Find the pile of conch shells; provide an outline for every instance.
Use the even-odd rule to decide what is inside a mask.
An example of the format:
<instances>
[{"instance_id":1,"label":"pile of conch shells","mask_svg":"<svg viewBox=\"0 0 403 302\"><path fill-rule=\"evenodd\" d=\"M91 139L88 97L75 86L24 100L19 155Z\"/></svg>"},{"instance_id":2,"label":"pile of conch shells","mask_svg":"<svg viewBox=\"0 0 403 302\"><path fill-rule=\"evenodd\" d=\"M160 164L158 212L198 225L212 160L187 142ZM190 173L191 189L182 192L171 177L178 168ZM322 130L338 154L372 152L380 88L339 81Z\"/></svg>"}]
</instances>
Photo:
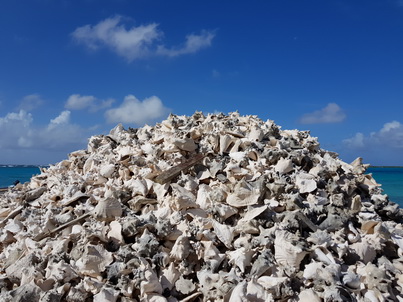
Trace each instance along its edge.
<instances>
[{"instance_id":1,"label":"pile of conch shells","mask_svg":"<svg viewBox=\"0 0 403 302\"><path fill-rule=\"evenodd\" d=\"M385 195L359 159L350 164L341 161L336 154L321 149L316 139L306 131L282 130L270 120L265 122L254 116L242 116L237 113L204 115L197 111L192 117L171 115L167 120L153 126L126 130L119 124L109 134L90 137L87 149L71 153L68 159L46 168L29 182L10 189L0 197L0 301L123 301L228 301L232 302L245 301L403 301L403 211Z\"/></svg>"}]
</instances>

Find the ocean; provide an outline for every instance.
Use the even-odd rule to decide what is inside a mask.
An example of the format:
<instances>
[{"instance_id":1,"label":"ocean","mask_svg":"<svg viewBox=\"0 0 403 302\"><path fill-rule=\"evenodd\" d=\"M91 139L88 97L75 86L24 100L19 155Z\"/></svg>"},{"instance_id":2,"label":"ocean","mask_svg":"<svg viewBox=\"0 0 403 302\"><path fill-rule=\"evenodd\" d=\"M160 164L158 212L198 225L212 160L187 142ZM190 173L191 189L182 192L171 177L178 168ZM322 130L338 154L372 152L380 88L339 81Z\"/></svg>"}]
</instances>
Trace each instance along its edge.
<instances>
[{"instance_id":1,"label":"ocean","mask_svg":"<svg viewBox=\"0 0 403 302\"><path fill-rule=\"evenodd\" d=\"M383 186L381 187L388 196L390 200L398 204L403 208L403 167L369 167L366 173L371 173L377 182ZM22 183L30 180L31 177L40 173L39 167L33 166L8 166L4 165L0 167L0 188L7 187L13 184L17 179Z\"/></svg>"}]
</instances>

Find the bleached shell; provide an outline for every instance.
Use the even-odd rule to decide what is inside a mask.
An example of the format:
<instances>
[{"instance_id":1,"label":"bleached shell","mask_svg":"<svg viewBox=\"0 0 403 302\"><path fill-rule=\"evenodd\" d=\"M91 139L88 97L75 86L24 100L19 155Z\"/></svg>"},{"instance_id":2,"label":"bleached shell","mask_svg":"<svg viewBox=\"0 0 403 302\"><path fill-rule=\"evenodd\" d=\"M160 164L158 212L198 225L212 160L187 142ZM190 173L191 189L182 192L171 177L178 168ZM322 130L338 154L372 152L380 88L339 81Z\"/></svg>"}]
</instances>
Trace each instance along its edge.
<instances>
[{"instance_id":1,"label":"bleached shell","mask_svg":"<svg viewBox=\"0 0 403 302\"><path fill-rule=\"evenodd\" d=\"M229 262L233 264L240 269L241 272L244 273L246 268L247 267L251 265L251 260L254 253L254 251L244 247L241 247L233 251L228 252Z\"/></svg>"},{"instance_id":2,"label":"bleached shell","mask_svg":"<svg viewBox=\"0 0 403 302\"><path fill-rule=\"evenodd\" d=\"M172 183L171 186L173 193L172 203L171 204L172 208L178 211L184 209L197 207L196 202L196 198L193 193L176 183Z\"/></svg>"},{"instance_id":3,"label":"bleached shell","mask_svg":"<svg viewBox=\"0 0 403 302\"><path fill-rule=\"evenodd\" d=\"M306 173L301 173L296 176L296 184L301 194L302 193L308 193L312 192L317 189L317 184L314 176L310 174Z\"/></svg>"},{"instance_id":4,"label":"bleached shell","mask_svg":"<svg viewBox=\"0 0 403 302\"><path fill-rule=\"evenodd\" d=\"M228 248L231 248L234 236L233 227L229 226L225 224L222 224L214 220L212 220L212 226L213 224L214 231L219 240Z\"/></svg>"},{"instance_id":5,"label":"bleached shell","mask_svg":"<svg viewBox=\"0 0 403 302\"><path fill-rule=\"evenodd\" d=\"M274 244L275 254L275 258L278 263L283 266L288 266L293 268L297 270L301 262L307 253L298 243L299 239L296 235L289 232L285 230L277 230L275 233L275 240Z\"/></svg>"},{"instance_id":6,"label":"bleached shell","mask_svg":"<svg viewBox=\"0 0 403 302\"><path fill-rule=\"evenodd\" d=\"M168 268L163 269L160 278L160 282L163 289L163 290L167 289L171 291L175 284L175 283L179 278L181 274L180 273L175 266L174 262L171 262L168 267Z\"/></svg>"},{"instance_id":7,"label":"bleached shell","mask_svg":"<svg viewBox=\"0 0 403 302\"><path fill-rule=\"evenodd\" d=\"M190 252L190 245L188 237L186 235L182 235L177 238L177 239L170 253L170 255L173 259L180 260L186 259Z\"/></svg>"},{"instance_id":8,"label":"bleached shell","mask_svg":"<svg viewBox=\"0 0 403 302\"><path fill-rule=\"evenodd\" d=\"M298 296L299 302L321 302L322 300L314 290L310 289L305 289L301 291Z\"/></svg>"},{"instance_id":9,"label":"bleached shell","mask_svg":"<svg viewBox=\"0 0 403 302\"><path fill-rule=\"evenodd\" d=\"M189 279L186 279L182 277L180 277L175 283L175 287L177 291L181 292L181 293L186 295L192 293L196 288L195 284Z\"/></svg>"},{"instance_id":10,"label":"bleached shell","mask_svg":"<svg viewBox=\"0 0 403 302\"><path fill-rule=\"evenodd\" d=\"M146 294L157 294L161 295L162 293L162 287L160 283L159 282L157 274L150 268L146 268L144 272L144 281L141 281L140 286L140 292L143 297Z\"/></svg>"},{"instance_id":11,"label":"bleached shell","mask_svg":"<svg viewBox=\"0 0 403 302\"><path fill-rule=\"evenodd\" d=\"M252 278L247 284L246 290L247 294L246 296L249 302L250 301L271 301L272 299L272 295L267 292L261 284L257 282L255 278Z\"/></svg>"},{"instance_id":12,"label":"bleached shell","mask_svg":"<svg viewBox=\"0 0 403 302\"><path fill-rule=\"evenodd\" d=\"M188 138L184 138L182 139L177 139L173 141L173 144L180 149L185 151L192 152L196 149L197 146L196 145L193 140L194 139Z\"/></svg>"},{"instance_id":13,"label":"bleached shell","mask_svg":"<svg viewBox=\"0 0 403 302\"><path fill-rule=\"evenodd\" d=\"M365 264L371 262L375 259L376 255L376 251L374 247L369 242L365 241L361 241L354 243L349 246L360 258L360 260L364 262Z\"/></svg>"},{"instance_id":14,"label":"bleached shell","mask_svg":"<svg viewBox=\"0 0 403 302\"><path fill-rule=\"evenodd\" d=\"M277 163L274 168L276 172L284 174L287 173L291 172L293 169L293 164L291 159L281 158Z\"/></svg>"},{"instance_id":15,"label":"bleached shell","mask_svg":"<svg viewBox=\"0 0 403 302\"><path fill-rule=\"evenodd\" d=\"M78 276L71 266L62 260L56 263L48 263L48 265L46 269L46 273L45 277L48 279L52 279L56 281L64 282L68 282Z\"/></svg>"},{"instance_id":16,"label":"bleached shell","mask_svg":"<svg viewBox=\"0 0 403 302\"><path fill-rule=\"evenodd\" d=\"M126 187L132 191L132 194L133 196L138 195L147 196L149 189L147 183L147 181L143 179L130 179L124 183L125 187Z\"/></svg>"},{"instance_id":17,"label":"bleached shell","mask_svg":"<svg viewBox=\"0 0 403 302\"><path fill-rule=\"evenodd\" d=\"M316 248L315 248L313 252L314 256L317 261L320 261L326 264L326 265L330 265L336 263L336 262L333 256L329 250L326 248L321 246Z\"/></svg>"},{"instance_id":18,"label":"bleached shell","mask_svg":"<svg viewBox=\"0 0 403 302\"><path fill-rule=\"evenodd\" d=\"M100 245L93 245L89 244L84 247L84 252L80 259L76 260L76 266L80 274L96 277L100 276L101 273L105 271L106 266L112 263L113 259L112 253L111 253L106 250Z\"/></svg>"},{"instance_id":19,"label":"bleached shell","mask_svg":"<svg viewBox=\"0 0 403 302\"><path fill-rule=\"evenodd\" d=\"M239 282L233 289L231 295L229 299L229 302L243 302L248 301L247 297L246 296L246 289L247 285L246 282Z\"/></svg>"},{"instance_id":20,"label":"bleached shell","mask_svg":"<svg viewBox=\"0 0 403 302\"><path fill-rule=\"evenodd\" d=\"M350 288L354 289L358 289L360 286L361 282L360 277L356 274L352 272L348 271L343 276L342 280L344 284Z\"/></svg>"},{"instance_id":21,"label":"bleached shell","mask_svg":"<svg viewBox=\"0 0 403 302\"><path fill-rule=\"evenodd\" d=\"M220 135L219 140L219 153L222 154L227 151L228 147L229 147L233 140L229 135Z\"/></svg>"},{"instance_id":22,"label":"bleached shell","mask_svg":"<svg viewBox=\"0 0 403 302\"><path fill-rule=\"evenodd\" d=\"M240 183L235 187L234 192L229 194L226 201L230 205L234 207L241 207L253 205L258 203L258 201L261 195L261 191L258 189L253 188L252 186L248 185L245 183Z\"/></svg>"},{"instance_id":23,"label":"bleached shell","mask_svg":"<svg viewBox=\"0 0 403 302\"><path fill-rule=\"evenodd\" d=\"M122 234L122 225L117 221L112 221L109 226L110 226L110 230L107 235L110 238L120 243L123 243L124 241Z\"/></svg>"},{"instance_id":24,"label":"bleached shell","mask_svg":"<svg viewBox=\"0 0 403 302\"><path fill-rule=\"evenodd\" d=\"M197 194L196 202L202 209L206 209L211 208L212 205L209 196L209 194L212 190L213 189L209 186L205 184L201 184L199 187Z\"/></svg>"},{"instance_id":25,"label":"bleached shell","mask_svg":"<svg viewBox=\"0 0 403 302\"><path fill-rule=\"evenodd\" d=\"M116 219L116 217L121 217L123 212L121 204L119 200L113 197L108 197L110 198L101 199L96 206L94 210L94 217L99 220L102 221L108 221L106 222L112 221Z\"/></svg>"},{"instance_id":26,"label":"bleached shell","mask_svg":"<svg viewBox=\"0 0 403 302\"><path fill-rule=\"evenodd\" d=\"M271 289L277 287L282 284L286 282L289 279L286 277L282 277L266 276L262 276L257 279L257 282L261 285L266 289Z\"/></svg>"},{"instance_id":27,"label":"bleached shell","mask_svg":"<svg viewBox=\"0 0 403 302\"><path fill-rule=\"evenodd\" d=\"M17 219L12 219L11 221L10 219L4 228L4 230L9 232L13 234L16 234L20 232L24 229L24 225Z\"/></svg>"},{"instance_id":28,"label":"bleached shell","mask_svg":"<svg viewBox=\"0 0 403 302\"><path fill-rule=\"evenodd\" d=\"M229 154L230 158L238 162L242 161L246 156L246 152L233 152Z\"/></svg>"},{"instance_id":29,"label":"bleached shell","mask_svg":"<svg viewBox=\"0 0 403 302\"><path fill-rule=\"evenodd\" d=\"M309 280L317 278L318 274L323 270L323 263L319 262L312 262L306 265L304 270L303 277L304 279Z\"/></svg>"},{"instance_id":30,"label":"bleached shell","mask_svg":"<svg viewBox=\"0 0 403 302\"><path fill-rule=\"evenodd\" d=\"M100 171L99 170L100 175L106 178L110 178L114 174L115 170L116 169L115 164L109 164L101 166Z\"/></svg>"},{"instance_id":31,"label":"bleached shell","mask_svg":"<svg viewBox=\"0 0 403 302\"><path fill-rule=\"evenodd\" d=\"M110 286L103 286L99 293L98 292L95 296L94 294L93 301L96 302L116 302L119 296L119 291Z\"/></svg>"}]
</instances>

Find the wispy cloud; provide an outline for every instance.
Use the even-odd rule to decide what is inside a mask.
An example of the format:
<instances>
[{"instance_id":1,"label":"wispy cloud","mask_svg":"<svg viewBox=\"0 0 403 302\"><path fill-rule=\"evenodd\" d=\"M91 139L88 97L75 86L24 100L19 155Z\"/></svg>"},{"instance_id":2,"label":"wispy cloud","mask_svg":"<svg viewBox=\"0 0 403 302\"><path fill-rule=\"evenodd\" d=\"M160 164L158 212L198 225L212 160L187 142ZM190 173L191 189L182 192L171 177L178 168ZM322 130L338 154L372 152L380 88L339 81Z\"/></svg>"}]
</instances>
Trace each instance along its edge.
<instances>
[{"instance_id":1,"label":"wispy cloud","mask_svg":"<svg viewBox=\"0 0 403 302\"><path fill-rule=\"evenodd\" d=\"M41 106L44 102L44 101L40 95L38 94L32 94L24 97L20 103L20 104L18 107L19 110L30 111L31 111Z\"/></svg>"},{"instance_id":2,"label":"wispy cloud","mask_svg":"<svg viewBox=\"0 0 403 302\"><path fill-rule=\"evenodd\" d=\"M215 35L212 31L202 31L200 35L191 34L186 36L186 40L183 46L169 48L160 43L164 35L162 31L158 29L158 23L152 23L144 25L134 26L128 29L122 24L124 20L122 16L115 16L106 19L95 25L87 25L77 28L72 34L73 39L92 50L96 50L102 47L106 47L125 59L129 62L149 56L160 55L172 57L187 54L194 53L202 49L210 46Z\"/></svg>"},{"instance_id":3,"label":"wispy cloud","mask_svg":"<svg viewBox=\"0 0 403 302\"><path fill-rule=\"evenodd\" d=\"M346 117L346 115L340 106L335 103L328 103L327 106L319 110L309 113L303 115L300 119L300 123L305 124L314 124L335 123L342 122Z\"/></svg>"},{"instance_id":4,"label":"wispy cloud","mask_svg":"<svg viewBox=\"0 0 403 302\"><path fill-rule=\"evenodd\" d=\"M181 55L194 53L204 48L210 47L212 43L215 33L203 30L200 35L191 34L186 36L186 40L183 46L179 47L169 48L169 49L162 45L158 46L157 54L162 55L173 57Z\"/></svg>"},{"instance_id":5,"label":"wispy cloud","mask_svg":"<svg viewBox=\"0 0 403 302\"><path fill-rule=\"evenodd\" d=\"M366 136L361 133L357 133L352 137L344 140L343 143L348 147L352 149L383 148L387 148L392 149L399 150L399 152L403 151L403 124L397 121L390 121L392 122L385 123L379 131L373 132Z\"/></svg>"},{"instance_id":6,"label":"wispy cloud","mask_svg":"<svg viewBox=\"0 0 403 302\"><path fill-rule=\"evenodd\" d=\"M93 96L83 96L79 94L72 94L74 95L70 95L66 102L65 107L66 109L75 110L80 110L87 109L91 112L95 112L99 110L109 108L113 104L115 100L114 99L100 100Z\"/></svg>"},{"instance_id":7,"label":"wispy cloud","mask_svg":"<svg viewBox=\"0 0 403 302\"><path fill-rule=\"evenodd\" d=\"M141 125L147 123L155 122L156 120L164 117L169 114L170 110L166 107L158 97L154 96L147 98L142 101L138 100L135 96L131 95L127 95L124 99L123 103L119 107L107 110L105 114L106 119L108 123L115 123L134 124Z\"/></svg>"}]
</instances>

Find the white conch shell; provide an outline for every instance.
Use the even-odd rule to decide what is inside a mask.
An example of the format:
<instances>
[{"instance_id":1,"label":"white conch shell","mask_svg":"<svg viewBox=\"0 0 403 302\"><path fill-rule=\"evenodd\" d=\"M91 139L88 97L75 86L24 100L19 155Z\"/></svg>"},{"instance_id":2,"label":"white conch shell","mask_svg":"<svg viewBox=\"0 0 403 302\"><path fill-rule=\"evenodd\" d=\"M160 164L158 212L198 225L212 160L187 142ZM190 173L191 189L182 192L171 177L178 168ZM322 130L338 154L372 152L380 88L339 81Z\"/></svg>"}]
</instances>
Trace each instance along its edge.
<instances>
[{"instance_id":1,"label":"white conch shell","mask_svg":"<svg viewBox=\"0 0 403 302\"><path fill-rule=\"evenodd\" d=\"M376 251L374 247L371 243L365 240L366 241L362 240L361 241L354 243L350 245L350 248L354 250L355 252L365 264L371 262L375 259L376 255Z\"/></svg>"},{"instance_id":2,"label":"white conch shell","mask_svg":"<svg viewBox=\"0 0 403 302\"><path fill-rule=\"evenodd\" d=\"M100 175L106 178L111 178L113 175L115 171L115 167L116 168L114 164L108 164L101 167L99 173Z\"/></svg>"},{"instance_id":3,"label":"white conch shell","mask_svg":"<svg viewBox=\"0 0 403 302\"><path fill-rule=\"evenodd\" d=\"M296 176L296 184L299 189L300 193L308 193L313 191L317 189L317 184L315 178L315 176L307 173L301 173Z\"/></svg>"},{"instance_id":4,"label":"white conch shell","mask_svg":"<svg viewBox=\"0 0 403 302\"><path fill-rule=\"evenodd\" d=\"M140 287L140 292L143 297L146 294L152 294L152 293L161 295L162 293L162 287L154 270L150 268L149 264L144 263L145 259L143 259L143 264L140 268L144 270L144 278L142 282L141 280Z\"/></svg>"},{"instance_id":5,"label":"white conch shell","mask_svg":"<svg viewBox=\"0 0 403 302\"><path fill-rule=\"evenodd\" d=\"M321 270L323 270L323 263L319 262L312 262L307 265L306 265L304 270L303 277L304 279L309 280L317 278L318 275Z\"/></svg>"},{"instance_id":6,"label":"white conch shell","mask_svg":"<svg viewBox=\"0 0 403 302\"><path fill-rule=\"evenodd\" d=\"M230 302L244 302L248 301L246 295L246 289L247 285L246 282L240 282L233 288L229 301Z\"/></svg>"},{"instance_id":7,"label":"white conch shell","mask_svg":"<svg viewBox=\"0 0 403 302\"><path fill-rule=\"evenodd\" d=\"M336 263L336 262L333 256L327 248L320 246L314 249L314 251L315 259L329 265Z\"/></svg>"},{"instance_id":8,"label":"white conch shell","mask_svg":"<svg viewBox=\"0 0 403 302\"><path fill-rule=\"evenodd\" d=\"M356 274L350 271L349 271L345 273L342 279L343 283L347 286L352 289L356 289L360 288L361 282L360 277Z\"/></svg>"},{"instance_id":9,"label":"white conch shell","mask_svg":"<svg viewBox=\"0 0 403 302\"><path fill-rule=\"evenodd\" d=\"M117 221L112 221L109 226L110 226L110 230L107 235L108 237L113 239L120 243L123 243L124 241L122 234L122 225Z\"/></svg>"},{"instance_id":10,"label":"white conch shell","mask_svg":"<svg viewBox=\"0 0 403 302\"><path fill-rule=\"evenodd\" d=\"M229 135L220 135L219 142L219 152L221 155L225 152L226 152L228 148L231 144L233 140Z\"/></svg>"},{"instance_id":11,"label":"white conch shell","mask_svg":"<svg viewBox=\"0 0 403 302\"><path fill-rule=\"evenodd\" d=\"M123 212L121 204L119 200L113 197L108 197L110 198L105 198L100 200L97 205L94 209L94 214L95 218L101 221L111 221L115 220L116 217L121 217Z\"/></svg>"},{"instance_id":12,"label":"white conch shell","mask_svg":"<svg viewBox=\"0 0 403 302\"><path fill-rule=\"evenodd\" d=\"M163 269L160 278L160 282L163 289L167 289L172 290L173 286L174 288L175 283L179 278L181 274L180 273L176 268L174 262L171 262L168 268Z\"/></svg>"},{"instance_id":13,"label":"white conch shell","mask_svg":"<svg viewBox=\"0 0 403 302\"><path fill-rule=\"evenodd\" d=\"M234 192L228 195L227 199L227 203L232 206L236 207L240 207L253 205L257 203L259 198L261 194L260 190L253 187L247 183L243 181L242 181L238 183L234 189Z\"/></svg>"},{"instance_id":14,"label":"white conch shell","mask_svg":"<svg viewBox=\"0 0 403 302\"><path fill-rule=\"evenodd\" d=\"M274 168L276 172L283 174L291 172L293 169L293 164L291 159L289 159L281 158L281 160L280 158Z\"/></svg>"},{"instance_id":15,"label":"white conch shell","mask_svg":"<svg viewBox=\"0 0 403 302\"><path fill-rule=\"evenodd\" d=\"M192 152L196 149L197 146L196 145L193 140L194 139L188 138L184 138L182 139L177 139L173 141L173 144L180 149L185 151Z\"/></svg>"},{"instance_id":16,"label":"white conch shell","mask_svg":"<svg viewBox=\"0 0 403 302\"><path fill-rule=\"evenodd\" d=\"M229 263L231 263L238 267L241 271L243 273L245 272L245 268L251 265L251 260L254 253L254 251L246 248L244 246L233 251L228 252L229 259Z\"/></svg>"},{"instance_id":17,"label":"white conch shell","mask_svg":"<svg viewBox=\"0 0 403 302\"><path fill-rule=\"evenodd\" d=\"M189 279L185 279L182 277L181 277L175 282L175 286L176 290L177 290L183 294L189 294L194 291L196 287L194 283L190 280Z\"/></svg>"},{"instance_id":18,"label":"white conch shell","mask_svg":"<svg viewBox=\"0 0 403 302\"><path fill-rule=\"evenodd\" d=\"M190 249L190 245L189 240L186 234L182 234L184 235L179 236L175 242L174 246L173 246L171 251L170 254L171 257L177 260L184 260L189 255Z\"/></svg>"},{"instance_id":19,"label":"white conch shell","mask_svg":"<svg viewBox=\"0 0 403 302\"><path fill-rule=\"evenodd\" d=\"M288 280L288 278L286 277L282 277L266 276L262 276L257 279L257 282L261 285L266 289L269 289L274 288L282 284Z\"/></svg>"},{"instance_id":20,"label":"white conch shell","mask_svg":"<svg viewBox=\"0 0 403 302\"><path fill-rule=\"evenodd\" d=\"M120 291L116 290L110 286L105 286L107 285L103 286L99 293L98 292L95 296L94 294L93 301L96 302L116 302L119 296Z\"/></svg>"},{"instance_id":21,"label":"white conch shell","mask_svg":"<svg viewBox=\"0 0 403 302\"><path fill-rule=\"evenodd\" d=\"M218 222L214 220L212 220L212 226L213 224L214 231L218 238L227 248L231 248L233 239L234 237L233 227L229 226L225 224L221 224Z\"/></svg>"},{"instance_id":22,"label":"white conch shell","mask_svg":"<svg viewBox=\"0 0 403 302\"><path fill-rule=\"evenodd\" d=\"M298 296L298 301L301 302L321 302L322 300L316 293L316 292L311 289L305 289L300 292Z\"/></svg>"},{"instance_id":23,"label":"white conch shell","mask_svg":"<svg viewBox=\"0 0 403 302\"><path fill-rule=\"evenodd\" d=\"M283 266L287 267L291 267L295 269L298 269L300 263L307 253L300 245L296 244L299 239L296 235L289 232L285 230L277 230L275 233L275 240L274 244L275 252L275 258L277 262Z\"/></svg>"},{"instance_id":24,"label":"white conch shell","mask_svg":"<svg viewBox=\"0 0 403 302\"><path fill-rule=\"evenodd\" d=\"M81 258L76 261L76 265L79 273L90 276L98 277L113 260L112 254L106 250L100 245L95 245L87 244L85 248L84 252Z\"/></svg>"},{"instance_id":25,"label":"white conch shell","mask_svg":"<svg viewBox=\"0 0 403 302\"><path fill-rule=\"evenodd\" d=\"M247 297L248 301L272 301L272 297L264 288L259 282L257 282L256 278L252 278L247 284L246 293L247 291Z\"/></svg>"}]
</instances>

